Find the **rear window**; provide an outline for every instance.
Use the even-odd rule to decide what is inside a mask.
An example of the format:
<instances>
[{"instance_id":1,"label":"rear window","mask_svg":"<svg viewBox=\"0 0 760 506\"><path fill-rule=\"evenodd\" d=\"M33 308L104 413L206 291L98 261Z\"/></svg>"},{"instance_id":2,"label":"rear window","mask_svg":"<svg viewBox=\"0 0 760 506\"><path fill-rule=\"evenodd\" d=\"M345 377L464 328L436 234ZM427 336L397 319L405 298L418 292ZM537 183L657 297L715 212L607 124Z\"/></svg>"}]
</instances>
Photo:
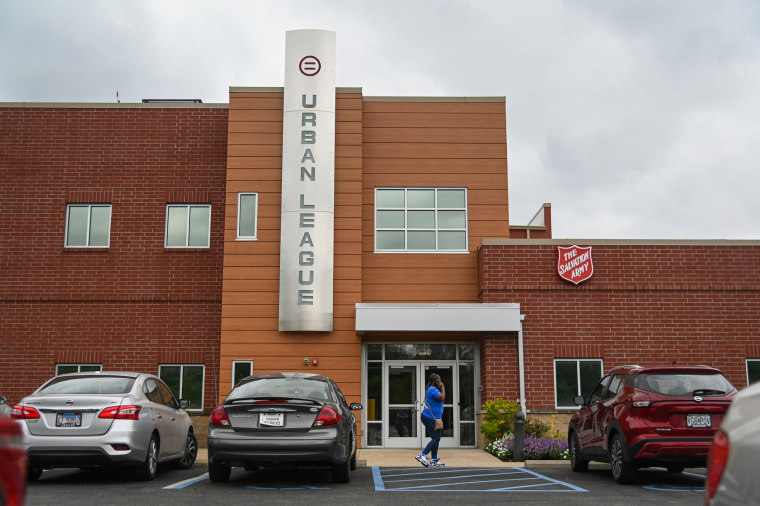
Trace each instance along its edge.
<instances>
[{"instance_id":1,"label":"rear window","mask_svg":"<svg viewBox=\"0 0 760 506\"><path fill-rule=\"evenodd\" d=\"M735 388L722 374L678 374L674 373L668 374L644 374L637 375L635 387L659 394L671 396L714 395L721 395L730 392Z\"/></svg>"},{"instance_id":2,"label":"rear window","mask_svg":"<svg viewBox=\"0 0 760 506\"><path fill-rule=\"evenodd\" d=\"M48 394L125 394L130 392L135 381L135 378L130 378L110 376L91 376L87 377L60 377L53 380L41 389L39 393Z\"/></svg>"},{"instance_id":3,"label":"rear window","mask_svg":"<svg viewBox=\"0 0 760 506\"><path fill-rule=\"evenodd\" d=\"M269 397L290 398L307 398L324 401L331 400L329 394L327 383L322 381L304 378L263 378L238 385L228 396L226 400L231 400L245 398L265 398Z\"/></svg>"}]
</instances>

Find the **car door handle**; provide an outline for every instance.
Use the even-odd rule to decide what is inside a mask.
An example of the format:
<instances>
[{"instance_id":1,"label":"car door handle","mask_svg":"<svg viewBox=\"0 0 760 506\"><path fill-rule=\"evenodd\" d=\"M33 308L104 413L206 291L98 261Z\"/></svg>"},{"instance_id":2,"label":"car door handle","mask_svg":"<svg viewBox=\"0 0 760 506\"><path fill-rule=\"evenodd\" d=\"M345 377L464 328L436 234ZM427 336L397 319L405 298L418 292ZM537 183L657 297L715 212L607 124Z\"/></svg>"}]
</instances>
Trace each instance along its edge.
<instances>
[{"instance_id":1,"label":"car door handle","mask_svg":"<svg viewBox=\"0 0 760 506\"><path fill-rule=\"evenodd\" d=\"M157 414L156 417L158 419L162 419L162 415L161 414Z\"/></svg>"},{"instance_id":2,"label":"car door handle","mask_svg":"<svg viewBox=\"0 0 760 506\"><path fill-rule=\"evenodd\" d=\"M175 421L176 419L173 415L171 418L171 421Z\"/></svg>"}]
</instances>

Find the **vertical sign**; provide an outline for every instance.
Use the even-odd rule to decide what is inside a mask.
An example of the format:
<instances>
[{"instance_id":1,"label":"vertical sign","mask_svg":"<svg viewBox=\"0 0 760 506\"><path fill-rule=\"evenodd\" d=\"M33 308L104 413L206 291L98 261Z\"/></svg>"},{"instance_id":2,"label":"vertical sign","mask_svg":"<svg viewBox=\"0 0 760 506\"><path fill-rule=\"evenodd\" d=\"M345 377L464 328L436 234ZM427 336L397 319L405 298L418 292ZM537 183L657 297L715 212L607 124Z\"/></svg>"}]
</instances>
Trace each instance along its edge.
<instances>
[{"instance_id":1,"label":"vertical sign","mask_svg":"<svg viewBox=\"0 0 760 506\"><path fill-rule=\"evenodd\" d=\"M335 32L319 30L298 30L286 32L286 50L283 125L282 186L279 309L279 331L331 331L333 327L333 281L335 126L335 69L336 39Z\"/></svg>"}]
</instances>

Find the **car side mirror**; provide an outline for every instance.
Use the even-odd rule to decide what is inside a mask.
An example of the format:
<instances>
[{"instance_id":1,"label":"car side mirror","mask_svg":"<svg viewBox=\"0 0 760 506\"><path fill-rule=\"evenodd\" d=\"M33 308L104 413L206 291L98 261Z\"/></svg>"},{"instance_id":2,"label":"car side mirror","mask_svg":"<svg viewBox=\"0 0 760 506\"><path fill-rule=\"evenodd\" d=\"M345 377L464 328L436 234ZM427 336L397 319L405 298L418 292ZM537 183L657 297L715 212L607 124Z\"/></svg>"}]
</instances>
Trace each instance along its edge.
<instances>
[{"instance_id":1,"label":"car side mirror","mask_svg":"<svg viewBox=\"0 0 760 506\"><path fill-rule=\"evenodd\" d=\"M574 403L577 405L581 406L585 404L585 398L582 396L576 396L574 399Z\"/></svg>"},{"instance_id":2,"label":"car side mirror","mask_svg":"<svg viewBox=\"0 0 760 506\"><path fill-rule=\"evenodd\" d=\"M190 406L190 402L189 400L181 399L179 401L180 408L183 409L188 409Z\"/></svg>"},{"instance_id":3,"label":"car side mirror","mask_svg":"<svg viewBox=\"0 0 760 506\"><path fill-rule=\"evenodd\" d=\"M363 408L362 404L358 403L351 403L349 407L351 411L356 410L362 410Z\"/></svg>"},{"instance_id":4,"label":"car side mirror","mask_svg":"<svg viewBox=\"0 0 760 506\"><path fill-rule=\"evenodd\" d=\"M7 402L5 397L4 396L0 396L0 405L6 404L6 402Z\"/></svg>"}]
</instances>

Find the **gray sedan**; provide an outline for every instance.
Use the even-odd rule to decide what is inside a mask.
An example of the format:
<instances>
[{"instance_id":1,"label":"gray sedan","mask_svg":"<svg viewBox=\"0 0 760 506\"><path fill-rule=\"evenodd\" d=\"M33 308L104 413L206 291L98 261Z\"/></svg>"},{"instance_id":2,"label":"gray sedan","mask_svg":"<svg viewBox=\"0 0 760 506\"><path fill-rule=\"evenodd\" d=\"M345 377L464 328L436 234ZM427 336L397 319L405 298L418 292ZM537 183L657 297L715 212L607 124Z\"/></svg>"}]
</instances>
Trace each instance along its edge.
<instances>
[{"instance_id":1,"label":"gray sedan","mask_svg":"<svg viewBox=\"0 0 760 506\"><path fill-rule=\"evenodd\" d=\"M712 506L727 505L760 505L760 482L758 478L758 467L760 467L760 407L760 383L756 383L737 393L716 435L709 459L706 486L706 503Z\"/></svg>"},{"instance_id":2,"label":"gray sedan","mask_svg":"<svg viewBox=\"0 0 760 506\"><path fill-rule=\"evenodd\" d=\"M167 386L156 376L132 372L88 372L59 375L49 380L13 407L12 416L22 425L29 462L29 479L33 481L39 478L44 468L123 465L132 467L136 478L151 481L156 475L158 463L173 461L177 467L185 469L192 466L197 456L197 443L192 422L183 408L189 407L189 401L177 401Z\"/></svg>"},{"instance_id":3,"label":"gray sedan","mask_svg":"<svg viewBox=\"0 0 760 506\"><path fill-rule=\"evenodd\" d=\"M352 410L362 410L361 404L353 403L349 406L337 385L329 377L308 373L272 373L251 376L242 379L211 415L208 436L209 478L214 482L228 481L232 466L241 466L249 470L262 466L331 466L333 482L349 482L350 471L356 468L357 445L357 425Z\"/></svg>"}]
</instances>

